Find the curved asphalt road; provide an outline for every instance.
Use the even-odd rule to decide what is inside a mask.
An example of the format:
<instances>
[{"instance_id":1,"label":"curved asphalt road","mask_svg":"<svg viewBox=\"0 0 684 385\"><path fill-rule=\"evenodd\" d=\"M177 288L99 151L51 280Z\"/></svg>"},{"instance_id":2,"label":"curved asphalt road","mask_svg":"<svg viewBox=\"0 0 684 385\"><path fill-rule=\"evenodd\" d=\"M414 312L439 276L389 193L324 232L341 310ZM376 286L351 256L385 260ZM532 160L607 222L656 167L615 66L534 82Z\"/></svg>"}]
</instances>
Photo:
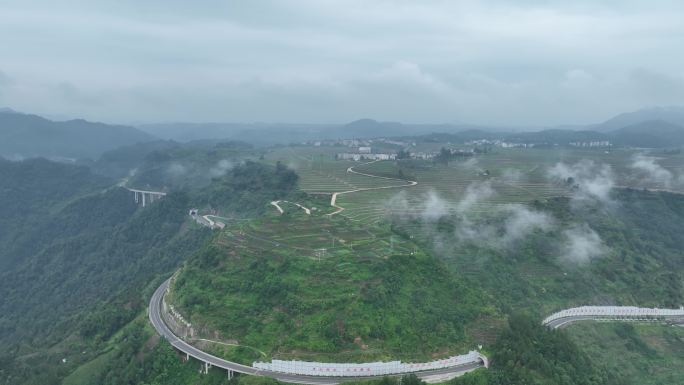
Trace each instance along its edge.
<instances>
[{"instance_id":1,"label":"curved asphalt road","mask_svg":"<svg viewBox=\"0 0 684 385\"><path fill-rule=\"evenodd\" d=\"M616 317L611 319L604 315L602 316L597 316L588 315L584 316L573 316L556 319L545 325L551 328L555 329L564 327L572 323L582 321L589 321L593 320L617 322L667 322L675 324L680 324L684 325L684 317L664 317L649 319L637 318L631 319L627 317L621 318Z\"/></svg>"},{"instance_id":2,"label":"curved asphalt road","mask_svg":"<svg viewBox=\"0 0 684 385\"><path fill-rule=\"evenodd\" d=\"M336 203L338 196L357 192L377 190L406 187L411 187L417 185L418 181L409 181L402 179L375 175L363 173L353 170L353 168L357 166L352 166L347 169L347 173L351 173L374 178L408 182L407 184L376 187L359 188L351 190L338 192L334 192L331 197L330 206L337 209L333 212L326 215L331 216L335 215L345 210L344 207L340 206ZM362 165L366 165L378 162L380 161L378 160L373 161L361 164Z\"/></svg>"},{"instance_id":3,"label":"curved asphalt road","mask_svg":"<svg viewBox=\"0 0 684 385\"><path fill-rule=\"evenodd\" d=\"M168 340L170 344L180 351L201 361L206 362L213 366L240 373L253 375L270 377L284 382L291 383L317 385L332 385L347 381L375 378L380 376L350 377L330 377L297 375L271 371L261 370L248 366L228 361L206 353L196 348L175 336L162 319L161 314L162 299L171 279L164 282L154 293L149 304L149 318L152 324L159 334ZM484 366L483 363L471 363L453 367L414 373L421 378L436 376L445 376L451 374L461 374Z\"/></svg>"},{"instance_id":4,"label":"curved asphalt road","mask_svg":"<svg viewBox=\"0 0 684 385\"><path fill-rule=\"evenodd\" d=\"M589 321L599 319L595 316L572 316L570 317L566 317L557 319L550 322L545 325L552 329L562 328L572 323L580 321Z\"/></svg>"}]
</instances>

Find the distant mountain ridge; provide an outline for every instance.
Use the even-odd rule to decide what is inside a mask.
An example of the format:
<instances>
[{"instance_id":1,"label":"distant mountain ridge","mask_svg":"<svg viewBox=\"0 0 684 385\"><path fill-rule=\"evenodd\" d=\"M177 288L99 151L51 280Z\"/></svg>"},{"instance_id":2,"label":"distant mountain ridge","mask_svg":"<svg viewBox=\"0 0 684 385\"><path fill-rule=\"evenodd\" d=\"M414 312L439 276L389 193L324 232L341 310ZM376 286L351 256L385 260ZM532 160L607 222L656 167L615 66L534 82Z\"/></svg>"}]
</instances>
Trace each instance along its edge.
<instances>
[{"instance_id":1,"label":"distant mountain ridge","mask_svg":"<svg viewBox=\"0 0 684 385\"><path fill-rule=\"evenodd\" d=\"M684 145L684 108L680 107L646 109L618 115L602 123L584 126L572 125L563 125L550 128L539 128L491 127L460 123L456 124L417 124L388 121L380 121L368 118L359 119L345 124L295 124L259 123L245 124L223 123L202 124L182 123L150 125L140 127L158 136L181 141L218 138L241 140L260 145L282 144L316 140L350 138L405 137L422 136L434 141L462 142L480 139L501 139L513 142L564 145L575 142L608 141L619 146L644 147L674 147Z\"/></svg>"},{"instance_id":2,"label":"distant mountain ridge","mask_svg":"<svg viewBox=\"0 0 684 385\"><path fill-rule=\"evenodd\" d=\"M12 159L35 157L78 159L87 158L96 159L105 152L124 146L150 142L162 138L184 142L200 140L237 140L263 146L329 139L430 136L432 140L461 141L484 139L502 139L515 142L550 144L566 144L574 142L609 141L616 145L638 147L675 147L684 145L684 107L664 107L645 109L618 115L600 124L581 126L559 126L548 129L491 127L468 124L419 124L383 121L366 118L343 124L242 123L178 123L142 125L138 128L128 126L89 122L81 119L65 121L54 121L34 115L19 113L8 108L0 108L0 156Z\"/></svg>"},{"instance_id":3,"label":"distant mountain ridge","mask_svg":"<svg viewBox=\"0 0 684 385\"><path fill-rule=\"evenodd\" d=\"M401 136L418 135L434 133L450 133L461 132L469 130L479 130L484 132L488 132L494 130L501 130L500 128L496 128L465 124L418 124L394 122L384 122L371 119L363 118L338 127L333 131L339 138L344 135L351 136L358 138L383 137Z\"/></svg>"},{"instance_id":4,"label":"distant mountain ridge","mask_svg":"<svg viewBox=\"0 0 684 385\"><path fill-rule=\"evenodd\" d=\"M183 123L149 124L137 126L142 130L161 138L185 142L189 141L219 139L226 140L238 140L258 145L283 144L325 139L391 137L417 135L439 132L451 133L469 129L491 130L491 128L481 126L461 124L414 124L395 122L384 122L366 118L344 124L270 123Z\"/></svg>"},{"instance_id":5,"label":"distant mountain ridge","mask_svg":"<svg viewBox=\"0 0 684 385\"><path fill-rule=\"evenodd\" d=\"M684 127L684 107L673 106L671 107L663 107L647 108L631 112L620 114L600 124L591 127L591 129L602 132L606 132L616 130L625 127L652 121L663 121L675 125Z\"/></svg>"},{"instance_id":6,"label":"distant mountain ridge","mask_svg":"<svg viewBox=\"0 0 684 385\"><path fill-rule=\"evenodd\" d=\"M678 125L662 120L653 120L651 121L646 121L626 126L610 132L613 142L618 145L627 145L637 147L651 148L672 147L680 146L684 145L684 126Z\"/></svg>"},{"instance_id":7,"label":"distant mountain ridge","mask_svg":"<svg viewBox=\"0 0 684 385\"><path fill-rule=\"evenodd\" d=\"M477 140L501 140L512 143L521 143L538 145L568 145L574 143L602 142L607 141L616 146L623 146L641 148L666 148L684 146L684 127L660 120L642 122L606 132L589 130L549 129L540 131L518 132L492 132L480 130L466 130L454 133L435 133L423 135L422 139L434 142L443 142L462 143Z\"/></svg>"},{"instance_id":8,"label":"distant mountain ridge","mask_svg":"<svg viewBox=\"0 0 684 385\"><path fill-rule=\"evenodd\" d=\"M59 122L46 119L36 115L18 113L10 109L0 109L0 156L11 158L46 157L51 158L97 158L104 152L122 146L155 140L154 136L133 127L90 122L80 119Z\"/></svg>"},{"instance_id":9,"label":"distant mountain ridge","mask_svg":"<svg viewBox=\"0 0 684 385\"><path fill-rule=\"evenodd\" d=\"M355 137L364 137L370 134L381 136L393 136L405 134L406 128L402 123L394 122L381 122L371 119L366 118L364 119L360 119L346 124L339 129Z\"/></svg>"}]
</instances>

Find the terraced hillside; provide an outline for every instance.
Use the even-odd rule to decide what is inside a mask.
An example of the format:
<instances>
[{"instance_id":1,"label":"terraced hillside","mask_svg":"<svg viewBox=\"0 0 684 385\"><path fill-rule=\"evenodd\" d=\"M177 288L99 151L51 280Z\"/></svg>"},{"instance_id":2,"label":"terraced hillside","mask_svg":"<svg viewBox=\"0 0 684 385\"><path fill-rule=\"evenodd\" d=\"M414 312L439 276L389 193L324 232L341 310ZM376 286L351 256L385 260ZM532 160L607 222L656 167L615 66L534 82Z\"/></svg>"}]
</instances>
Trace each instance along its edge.
<instances>
[{"instance_id":1,"label":"terraced hillside","mask_svg":"<svg viewBox=\"0 0 684 385\"><path fill-rule=\"evenodd\" d=\"M677 175L684 175L684 157L680 154L647 154L646 160L659 164L665 172L672 174L674 183L669 184L641 174L633 166L639 156L646 156L641 150L617 150L613 151L593 150L498 149L494 152L451 162L447 165L426 161L397 162L393 161L369 162L337 161L334 154L347 151L347 147L287 147L268 153L267 160L272 162L281 161L295 169L300 176L299 189L312 194L330 194L341 191L362 190L340 196L337 202L346 209L342 214L352 220L364 223L376 223L391 214L410 214L423 212L429 203L429 194L434 193L447 202L446 210L457 211L457 205L473 186L484 185L488 190L486 196L480 196L473 209L483 211L499 206L543 200L571 195L568 186L549 177L549 170L559 163L571 165L581 162L594 162L595 167L609 166L614 185L619 186L673 191L684 190L684 184L677 181ZM347 172L351 166L354 171L384 177L378 178ZM417 181L417 186L405 187L402 179ZM383 186L396 186L388 189L376 189Z\"/></svg>"},{"instance_id":2,"label":"terraced hillside","mask_svg":"<svg viewBox=\"0 0 684 385\"><path fill-rule=\"evenodd\" d=\"M412 360L429 359L467 352L480 342L466 335L466 327L483 314L495 314L478 297L479 293L465 286L437 259L424 253L409 241L392 234L388 227L361 226L341 217L330 217L323 214L309 215L294 208L282 215L275 213L266 218L230 227L217 236L214 242L186 265L177 276L171 292L171 301L194 327L203 347L227 358L248 363L255 359L271 358L361 362L396 359ZM263 352L266 357L254 356L256 351ZM225 349L225 344L243 347Z\"/></svg>"},{"instance_id":3,"label":"terraced hillside","mask_svg":"<svg viewBox=\"0 0 684 385\"><path fill-rule=\"evenodd\" d=\"M615 304L668 307L679 306L684 296L681 281L681 242L682 200L681 194L610 188L626 183L639 188L644 181L633 179L634 152L612 153L578 151L553 155L546 151L502 151L442 164L425 161L397 162L347 162L334 160L335 148L278 148L266 155L266 161L295 167L299 176L298 187L312 194L286 198L303 200L271 204L264 218L233 224L215 236L214 242L181 269L170 298L197 329L195 344L224 357L246 363L273 358L327 361L418 360L461 352L481 344L495 350L498 336L506 327L506 316L523 310L538 320L561 308L586 304ZM588 162L591 157L593 177L611 179L604 185L606 194L576 204L583 191L580 183L597 183L596 179L571 182L549 176L549 170L562 161L565 168ZM657 161L676 175L679 159L675 156ZM346 209L333 216L329 197L336 192L350 192L338 196L337 204ZM577 247L587 252L584 256L572 254ZM610 175L603 175L604 164L610 164ZM577 341L579 348L594 349ZM605 357L596 357L597 362L606 362Z\"/></svg>"}]
</instances>

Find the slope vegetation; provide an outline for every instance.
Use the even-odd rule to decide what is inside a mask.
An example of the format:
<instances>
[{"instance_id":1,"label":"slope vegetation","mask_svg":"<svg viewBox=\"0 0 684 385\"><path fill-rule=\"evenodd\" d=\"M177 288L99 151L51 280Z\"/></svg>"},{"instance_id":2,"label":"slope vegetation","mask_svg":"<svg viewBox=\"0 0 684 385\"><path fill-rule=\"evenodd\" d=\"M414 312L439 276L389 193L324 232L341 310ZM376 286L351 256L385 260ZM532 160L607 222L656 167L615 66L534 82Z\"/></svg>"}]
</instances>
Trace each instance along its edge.
<instances>
[{"instance_id":1,"label":"slope vegetation","mask_svg":"<svg viewBox=\"0 0 684 385\"><path fill-rule=\"evenodd\" d=\"M460 353L471 348L463 327L485 309L475 293L449 273L439 260L420 251L407 242L393 244L390 234L379 229L361 230L347 229L348 221L305 215L300 209L289 216L281 216L230 229L188 263L176 279L172 300L205 338L254 347L271 357L361 362L376 359L423 359ZM278 238L269 237L269 230Z\"/></svg>"},{"instance_id":2,"label":"slope vegetation","mask_svg":"<svg viewBox=\"0 0 684 385\"><path fill-rule=\"evenodd\" d=\"M0 384L55 384L78 368L75 377L93 379L87 383L142 383L141 373L125 372L128 362L140 350L140 358L154 350L157 340L146 341L153 334L144 328L144 312L147 302L147 293L178 268L181 261L201 248L211 235L211 231L190 221L187 214L189 207L205 204L218 209L241 211L245 215L255 215L267 208L270 199L284 197L296 183L296 176L281 168L252 164L235 168L231 174L212 182L220 186L193 194L175 192L142 209L134 203L131 193L114 185L114 181L91 174L87 168L38 160L19 162L0 161L0 211L2 218L0 236L0 294ZM186 369L184 373L195 378L194 370ZM147 365L150 361L135 361L133 365ZM151 359L163 363L163 356Z\"/></svg>"}]
</instances>

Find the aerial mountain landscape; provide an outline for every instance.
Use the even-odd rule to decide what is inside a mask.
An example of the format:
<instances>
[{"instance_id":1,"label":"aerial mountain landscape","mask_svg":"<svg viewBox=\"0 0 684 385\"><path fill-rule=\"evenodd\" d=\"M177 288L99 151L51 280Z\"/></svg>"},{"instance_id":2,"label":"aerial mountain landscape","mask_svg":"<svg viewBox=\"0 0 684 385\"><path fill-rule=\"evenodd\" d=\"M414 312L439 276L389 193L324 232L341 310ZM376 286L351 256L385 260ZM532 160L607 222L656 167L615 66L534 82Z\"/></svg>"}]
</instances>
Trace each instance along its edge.
<instances>
[{"instance_id":1,"label":"aerial mountain landscape","mask_svg":"<svg viewBox=\"0 0 684 385\"><path fill-rule=\"evenodd\" d=\"M679 47L684 9L677 4L523 2L403 3L279 1L259 4L124 2L113 5L67 1L59 5L12 1L0 6L0 41L9 53L0 65L0 120L0 385L332 385L344 383L366 385L637 385L684 384L684 106Z\"/></svg>"},{"instance_id":2,"label":"aerial mountain landscape","mask_svg":"<svg viewBox=\"0 0 684 385\"><path fill-rule=\"evenodd\" d=\"M480 141L450 133L449 157L442 158L444 145L432 135L411 137L411 148L436 151L432 160L414 158L357 162L338 159L341 152L354 150L341 144L258 147L242 142L147 142L106 152L96 161L57 162L38 158L2 162L3 210L0 242L3 298L2 306L3 372L7 380L21 378L23 383L135 383L172 377L185 381L222 382L223 376L197 377L191 361L183 364L166 341L157 339L145 317L146 299L168 274L174 275L166 301L189 326L176 330L202 351L244 365L276 359L350 363L384 361L425 362L477 349L492 360L489 370L451 380L460 383L508 383L531 378L553 379L557 370L595 383L629 383L629 378L610 374L624 371L643 381L677 381L681 355L683 334L679 330L651 324L577 325L557 333L546 331L539 321L558 309L587 304L636 305L643 307L677 309L683 301L681 250L684 209L681 153L672 147L646 149L623 146L577 148L568 142L600 140L583 132L540 131L499 136L485 133ZM529 362L514 364L517 354L548 354L531 348L542 342L556 353L575 357L549 368ZM143 208L127 188L166 192L167 196ZM505 148L495 143L507 137L551 146ZM393 149L407 137L370 140L380 148ZM134 352L140 359L129 362L125 352ZM616 361L606 359L614 354L630 358ZM331 207L330 195L343 193Z\"/></svg>"},{"instance_id":3,"label":"aerial mountain landscape","mask_svg":"<svg viewBox=\"0 0 684 385\"><path fill-rule=\"evenodd\" d=\"M154 137L133 127L119 126L88 122L82 119L59 122L48 120L36 115L0 111L0 123L3 128L0 139L0 151L5 157L16 158L42 157L67 159L88 158L96 158L104 152L125 145L151 141Z\"/></svg>"}]
</instances>

